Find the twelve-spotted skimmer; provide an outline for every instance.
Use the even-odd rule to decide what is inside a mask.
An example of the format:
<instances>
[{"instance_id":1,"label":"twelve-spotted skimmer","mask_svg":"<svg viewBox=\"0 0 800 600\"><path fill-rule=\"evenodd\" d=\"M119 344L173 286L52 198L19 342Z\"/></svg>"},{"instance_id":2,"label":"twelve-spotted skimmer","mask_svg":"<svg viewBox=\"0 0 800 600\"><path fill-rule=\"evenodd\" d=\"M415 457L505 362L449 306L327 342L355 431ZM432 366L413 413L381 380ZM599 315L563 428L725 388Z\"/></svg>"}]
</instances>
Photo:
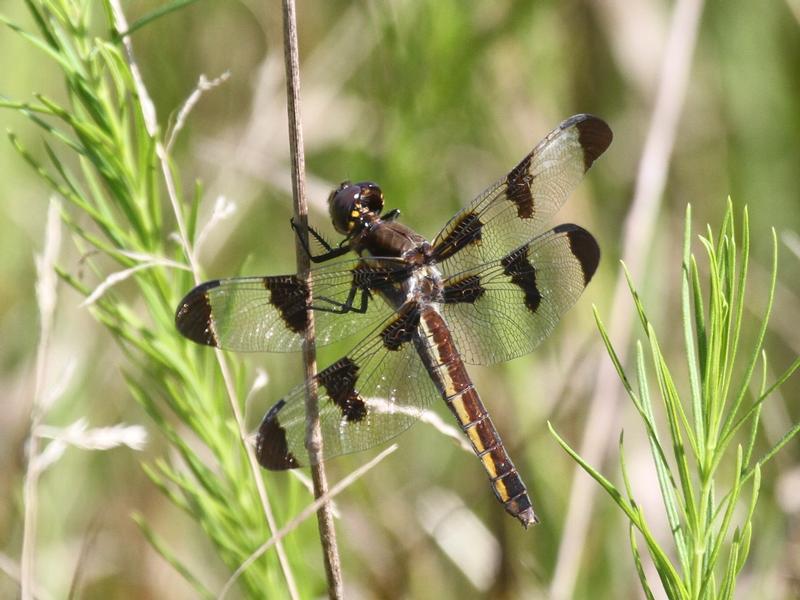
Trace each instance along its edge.
<instances>
[{"instance_id":1,"label":"twelve-spotted skimmer","mask_svg":"<svg viewBox=\"0 0 800 600\"><path fill-rule=\"evenodd\" d=\"M374 182L343 183L328 197L333 227L346 237L334 248L312 229L308 230L326 250L311 260L318 263L353 251L361 257L312 270L311 285L294 275L231 278L206 282L189 292L177 307L176 326L184 336L199 343L235 351L282 352L300 350L312 310L318 346L360 332L369 332L347 354L317 374L311 383L318 392L325 458L362 450L387 440L409 427L436 398L442 398L461 426L489 476L494 493L505 508L526 527L538 521L526 489L463 364L491 364L527 354L551 332L561 315L575 302L596 271L600 250L592 235L578 225L564 224L545 230L545 224L562 205L588 169L612 142L612 131L597 117L580 113L562 122L513 169L447 222L431 243L398 221L398 210L383 214L383 193ZM280 470L303 466L304 454L306 384L299 385L267 412L259 428L256 445L257 460L267 469Z\"/></svg>"}]
</instances>

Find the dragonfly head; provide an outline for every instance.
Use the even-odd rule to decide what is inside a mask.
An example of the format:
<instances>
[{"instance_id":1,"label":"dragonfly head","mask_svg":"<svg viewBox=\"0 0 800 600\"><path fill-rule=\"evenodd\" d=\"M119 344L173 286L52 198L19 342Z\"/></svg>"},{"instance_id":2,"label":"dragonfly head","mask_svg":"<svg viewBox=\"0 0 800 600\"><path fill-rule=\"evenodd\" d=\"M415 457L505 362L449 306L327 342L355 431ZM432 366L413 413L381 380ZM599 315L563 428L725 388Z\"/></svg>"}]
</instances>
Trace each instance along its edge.
<instances>
[{"instance_id":1,"label":"dragonfly head","mask_svg":"<svg viewBox=\"0 0 800 600\"><path fill-rule=\"evenodd\" d=\"M363 182L353 183L346 181L330 194L328 201L331 220L336 230L340 233L347 235L362 227L379 216L383 208L383 194L379 186L372 182Z\"/></svg>"}]
</instances>

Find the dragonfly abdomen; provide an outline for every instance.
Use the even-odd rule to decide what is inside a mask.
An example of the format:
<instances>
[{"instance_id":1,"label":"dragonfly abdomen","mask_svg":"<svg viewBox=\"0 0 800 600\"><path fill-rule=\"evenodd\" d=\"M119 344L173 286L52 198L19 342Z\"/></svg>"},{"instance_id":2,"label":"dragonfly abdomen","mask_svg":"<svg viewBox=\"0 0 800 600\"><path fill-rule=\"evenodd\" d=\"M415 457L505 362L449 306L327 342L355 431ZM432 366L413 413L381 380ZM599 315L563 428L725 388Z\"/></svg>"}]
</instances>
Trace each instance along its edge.
<instances>
[{"instance_id":1,"label":"dragonfly abdomen","mask_svg":"<svg viewBox=\"0 0 800 600\"><path fill-rule=\"evenodd\" d=\"M469 376L451 337L444 319L434 307L429 306L422 310L420 317L420 330L424 337L418 347L422 359L443 398L465 433L488 475L493 491L508 513L520 520L525 527L537 522L526 487L508 454L498 433Z\"/></svg>"}]
</instances>

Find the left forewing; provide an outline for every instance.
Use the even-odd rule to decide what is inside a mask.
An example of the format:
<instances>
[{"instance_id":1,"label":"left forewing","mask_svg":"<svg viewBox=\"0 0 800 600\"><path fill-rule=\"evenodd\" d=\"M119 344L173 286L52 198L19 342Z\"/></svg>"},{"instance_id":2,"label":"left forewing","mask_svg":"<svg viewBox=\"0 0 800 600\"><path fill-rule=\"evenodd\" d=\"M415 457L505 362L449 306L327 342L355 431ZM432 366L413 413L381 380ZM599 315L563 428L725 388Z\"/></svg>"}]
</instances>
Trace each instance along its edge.
<instances>
[{"instance_id":1,"label":"left forewing","mask_svg":"<svg viewBox=\"0 0 800 600\"><path fill-rule=\"evenodd\" d=\"M359 259L340 263L311 271L311 285L293 275L230 278L206 282L192 289L179 304L175 316L176 327L186 337L198 343L236 351L281 352L300 350L308 325L307 309L311 308L315 317L315 339L318 346L327 344L368 328L391 313L393 308L384 301L384 295L398 288L407 274L408 265L397 259Z\"/></svg>"}]
</instances>

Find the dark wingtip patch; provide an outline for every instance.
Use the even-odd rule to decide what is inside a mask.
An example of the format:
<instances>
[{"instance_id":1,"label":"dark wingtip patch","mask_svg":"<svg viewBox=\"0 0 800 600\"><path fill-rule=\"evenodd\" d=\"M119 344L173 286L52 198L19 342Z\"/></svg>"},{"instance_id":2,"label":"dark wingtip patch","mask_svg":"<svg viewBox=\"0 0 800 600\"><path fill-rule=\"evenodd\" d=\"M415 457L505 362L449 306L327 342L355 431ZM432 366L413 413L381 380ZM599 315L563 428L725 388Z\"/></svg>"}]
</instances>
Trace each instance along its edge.
<instances>
[{"instance_id":1,"label":"dark wingtip patch","mask_svg":"<svg viewBox=\"0 0 800 600\"><path fill-rule=\"evenodd\" d=\"M285 405L285 400L279 400L267 413L260 424L256 441L256 457L261 466L270 470L285 470L300 467L300 463L289 450L286 431L278 420L278 414Z\"/></svg>"},{"instance_id":2,"label":"dark wingtip patch","mask_svg":"<svg viewBox=\"0 0 800 600\"><path fill-rule=\"evenodd\" d=\"M554 228L554 232L560 233L566 232L570 244L570 248L573 254L581 264L585 284L589 283L597 269L600 258L600 251L599 246L593 235L581 227L573 224L563 224Z\"/></svg>"},{"instance_id":3,"label":"dark wingtip patch","mask_svg":"<svg viewBox=\"0 0 800 600\"><path fill-rule=\"evenodd\" d=\"M592 115L583 114L570 118L564 123L569 123L577 128L579 136L579 142L583 148L585 169L588 170L596 159L605 152L612 142L613 134L607 123L601 119Z\"/></svg>"},{"instance_id":4,"label":"dark wingtip patch","mask_svg":"<svg viewBox=\"0 0 800 600\"><path fill-rule=\"evenodd\" d=\"M181 334L194 342L211 346L219 346L211 324L212 314L212 308L208 296L208 291L221 285L219 280L212 280L194 287L181 301L176 309L175 322L176 327Z\"/></svg>"}]
</instances>

